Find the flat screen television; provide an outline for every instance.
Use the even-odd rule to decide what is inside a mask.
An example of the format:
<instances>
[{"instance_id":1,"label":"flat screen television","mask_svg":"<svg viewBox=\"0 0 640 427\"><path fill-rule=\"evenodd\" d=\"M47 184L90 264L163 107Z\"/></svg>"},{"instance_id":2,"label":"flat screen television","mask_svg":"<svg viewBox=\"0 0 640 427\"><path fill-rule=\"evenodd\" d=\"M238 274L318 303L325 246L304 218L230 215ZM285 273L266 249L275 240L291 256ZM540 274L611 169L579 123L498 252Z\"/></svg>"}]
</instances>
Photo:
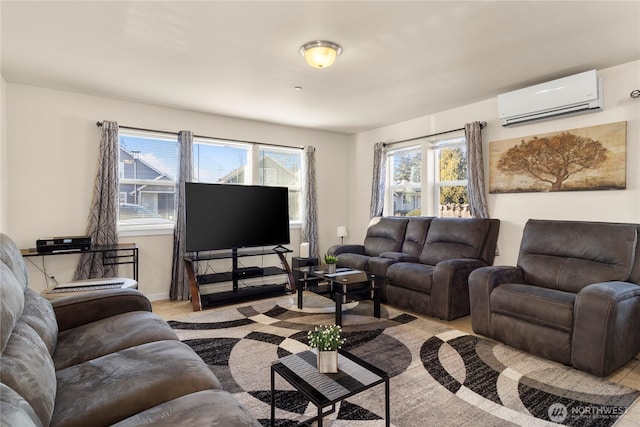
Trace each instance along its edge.
<instances>
[{"instance_id":1,"label":"flat screen television","mask_svg":"<svg viewBox=\"0 0 640 427\"><path fill-rule=\"evenodd\" d=\"M288 196L288 189L284 187L277 187L225 184L213 184L186 182L185 187L186 236L186 252L193 252L288 244L290 240Z\"/></svg>"}]
</instances>

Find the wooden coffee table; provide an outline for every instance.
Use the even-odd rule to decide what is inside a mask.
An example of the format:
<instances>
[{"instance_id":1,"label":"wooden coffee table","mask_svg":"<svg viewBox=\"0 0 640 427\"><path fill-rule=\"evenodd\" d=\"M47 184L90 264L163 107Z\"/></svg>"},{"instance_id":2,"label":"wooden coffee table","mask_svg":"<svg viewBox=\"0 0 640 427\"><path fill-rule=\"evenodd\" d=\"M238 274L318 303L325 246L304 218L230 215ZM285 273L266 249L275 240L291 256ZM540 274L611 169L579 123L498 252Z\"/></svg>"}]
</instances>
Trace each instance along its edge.
<instances>
[{"instance_id":1,"label":"wooden coffee table","mask_svg":"<svg viewBox=\"0 0 640 427\"><path fill-rule=\"evenodd\" d=\"M374 303L374 317L380 318L380 288L375 284L376 276L362 271L344 268L339 269L334 273L328 273L318 266L310 266L294 269L304 275L300 281L302 286L298 290L298 308L303 309L303 299L302 290L311 277L315 282L319 279L329 282L331 288L330 292L335 304L335 321L336 325L342 325L342 304L346 304L348 299L357 297L361 298L363 297L372 299Z\"/></svg>"},{"instance_id":2,"label":"wooden coffee table","mask_svg":"<svg viewBox=\"0 0 640 427\"><path fill-rule=\"evenodd\" d=\"M317 407L317 416L306 420L302 424L309 424L316 420L318 427L322 427L324 416L335 412L335 404L349 397L383 383L385 384L385 425L390 427L389 379L389 375L384 371L360 359L344 350L339 350L338 361L338 373L330 374L319 373L317 369L317 355L315 351L308 350L303 352L286 356L272 363L271 368L271 426L275 426L275 373L277 373L290 384L307 399ZM324 408L330 407L332 408L325 412Z\"/></svg>"}]
</instances>

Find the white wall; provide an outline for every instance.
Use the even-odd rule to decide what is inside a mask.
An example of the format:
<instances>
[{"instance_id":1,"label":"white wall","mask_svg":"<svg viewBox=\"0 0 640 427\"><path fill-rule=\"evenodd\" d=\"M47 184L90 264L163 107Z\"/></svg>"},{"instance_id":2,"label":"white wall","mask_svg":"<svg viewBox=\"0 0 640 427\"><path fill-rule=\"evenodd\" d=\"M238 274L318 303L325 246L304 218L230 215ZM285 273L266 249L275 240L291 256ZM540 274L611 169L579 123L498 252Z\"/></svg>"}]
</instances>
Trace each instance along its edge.
<instances>
[{"instance_id":1,"label":"white wall","mask_svg":"<svg viewBox=\"0 0 640 427\"><path fill-rule=\"evenodd\" d=\"M629 222L640 222L640 100L629 98L630 91L640 88L640 60L625 64L598 71L598 75L604 79L605 109L600 112L508 128L501 127L498 117L497 102L495 98L469 105L362 133L354 136L349 155L353 166L349 172L351 184L349 210L350 242L362 242L368 222L373 144L378 141L390 142L458 128L471 121L486 121L488 125L483 132L483 150L485 154L485 176L488 181L488 146L489 142L622 121L627 121L627 190L606 191L503 194L490 194L488 199L490 215L501 220L501 226L498 243L501 255L494 260L496 264L515 265L524 224L529 218Z\"/></svg>"},{"instance_id":2,"label":"white wall","mask_svg":"<svg viewBox=\"0 0 640 427\"><path fill-rule=\"evenodd\" d=\"M3 76L0 74L0 232L4 232L6 229L7 207L6 199L7 189L7 153L6 130L6 82Z\"/></svg>"},{"instance_id":3,"label":"white wall","mask_svg":"<svg viewBox=\"0 0 640 427\"><path fill-rule=\"evenodd\" d=\"M21 247L33 247L37 238L55 235L76 235L85 233L96 172L100 134L96 121L115 120L121 125L172 131L187 129L199 135L299 146L311 145L316 147L317 184L319 208L319 236L321 253L337 242L336 227L345 223L347 216L347 189L341 185L348 178L347 137L343 135L204 114L138 103L9 83L6 87L6 130L7 154L2 156L2 179L8 178L11 185L1 193L2 205L7 214L2 229ZM152 299L167 298L170 284L172 249L172 235L121 237L120 242L136 242L140 248L140 289ZM76 256L52 256L44 258L46 271L60 282L71 281L77 260ZM37 268L43 268L43 258L30 258L31 286L38 292L46 287L46 281ZM292 232L291 248L298 252L301 231L295 228ZM123 267L121 274L125 275L130 271Z\"/></svg>"}]
</instances>

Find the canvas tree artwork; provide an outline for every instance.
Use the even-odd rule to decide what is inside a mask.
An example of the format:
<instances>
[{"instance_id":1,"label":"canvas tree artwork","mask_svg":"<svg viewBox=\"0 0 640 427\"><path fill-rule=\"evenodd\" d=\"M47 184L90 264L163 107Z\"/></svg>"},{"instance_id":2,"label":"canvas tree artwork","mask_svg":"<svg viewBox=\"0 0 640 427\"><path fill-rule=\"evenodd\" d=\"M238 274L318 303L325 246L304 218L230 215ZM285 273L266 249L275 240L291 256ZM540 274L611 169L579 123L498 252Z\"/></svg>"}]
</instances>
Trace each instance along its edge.
<instances>
[{"instance_id":1,"label":"canvas tree artwork","mask_svg":"<svg viewBox=\"0 0 640 427\"><path fill-rule=\"evenodd\" d=\"M489 193L538 192L605 190L626 189L626 122L613 123L521 138L491 142L489 146Z\"/></svg>"}]
</instances>

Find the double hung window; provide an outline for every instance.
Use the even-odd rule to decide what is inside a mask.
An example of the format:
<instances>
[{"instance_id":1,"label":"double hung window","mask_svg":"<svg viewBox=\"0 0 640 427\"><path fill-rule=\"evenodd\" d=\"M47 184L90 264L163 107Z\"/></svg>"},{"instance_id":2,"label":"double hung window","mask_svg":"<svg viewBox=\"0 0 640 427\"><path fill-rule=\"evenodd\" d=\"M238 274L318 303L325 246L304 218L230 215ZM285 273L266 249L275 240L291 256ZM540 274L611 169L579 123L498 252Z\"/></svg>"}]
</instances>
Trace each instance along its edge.
<instances>
[{"instance_id":1,"label":"double hung window","mask_svg":"<svg viewBox=\"0 0 640 427\"><path fill-rule=\"evenodd\" d=\"M467 162L464 136L445 140L425 141L418 145L390 150L388 154L385 206L385 214L396 216L415 216L466 217L470 216L468 205L467 184Z\"/></svg>"}]
</instances>

